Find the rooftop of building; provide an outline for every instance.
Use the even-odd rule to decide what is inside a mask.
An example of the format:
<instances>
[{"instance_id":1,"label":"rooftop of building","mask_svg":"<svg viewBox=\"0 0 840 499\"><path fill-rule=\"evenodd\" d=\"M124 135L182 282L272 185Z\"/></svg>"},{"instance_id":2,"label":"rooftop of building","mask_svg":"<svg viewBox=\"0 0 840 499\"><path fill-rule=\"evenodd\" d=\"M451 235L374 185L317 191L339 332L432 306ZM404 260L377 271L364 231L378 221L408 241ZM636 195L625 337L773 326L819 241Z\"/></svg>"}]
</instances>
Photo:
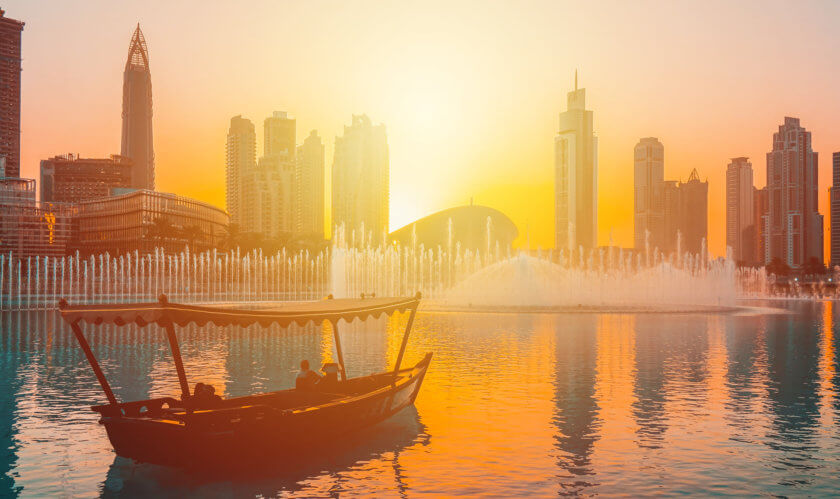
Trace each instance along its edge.
<instances>
[{"instance_id":1,"label":"rooftop of building","mask_svg":"<svg viewBox=\"0 0 840 499\"><path fill-rule=\"evenodd\" d=\"M11 18L5 17L5 10L0 9L0 25L8 27L14 27L20 30L22 30L25 24L24 22L17 20Z\"/></svg>"},{"instance_id":2,"label":"rooftop of building","mask_svg":"<svg viewBox=\"0 0 840 499\"><path fill-rule=\"evenodd\" d=\"M104 163L125 164L127 165L132 163L131 159L125 156L115 154L111 154L108 158L84 158L78 153L68 153L54 156L46 160L51 162L88 163L99 162Z\"/></svg>"},{"instance_id":3,"label":"rooftop of building","mask_svg":"<svg viewBox=\"0 0 840 499\"><path fill-rule=\"evenodd\" d=\"M34 191L36 180L34 179L15 177L0 177L0 184L9 185L15 185L31 187Z\"/></svg>"},{"instance_id":4,"label":"rooftop of building","mask_svg":"<svg viewBox=\"0 0 840 499\"><path fill-rule=\"evenodd\" d=\"M125 193L107 197L79 202L78 205L82 208L96 204L106 204L117 203L121 201L135 197L142 197L144 196L162 198L178 202L196 205L228 215L226 211L212 204L172 193L168 193L144 189L137 189Z\"/></svg>"}]
</instances>

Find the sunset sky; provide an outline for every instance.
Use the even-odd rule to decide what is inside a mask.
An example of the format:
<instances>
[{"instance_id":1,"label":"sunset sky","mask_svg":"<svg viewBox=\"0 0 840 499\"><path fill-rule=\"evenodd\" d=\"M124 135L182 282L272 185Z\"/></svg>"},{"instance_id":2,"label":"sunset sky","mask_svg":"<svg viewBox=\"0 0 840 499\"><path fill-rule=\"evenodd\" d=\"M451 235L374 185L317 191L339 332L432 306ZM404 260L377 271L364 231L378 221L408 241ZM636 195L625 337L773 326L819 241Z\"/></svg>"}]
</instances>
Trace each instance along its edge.
<instances>
[{"instance_id":1,"label":"sunset sky","mask_svg":"<svg viewBox=\"0 0 840 499\"><path fill-rule=\"evenodd\" d=\"M831 175L831 152L840 149L840 71L838 64L840 2L438 2L407 2L38 1L4 1L7 16L24 21L23 68L22 176L38 178L38 160L71 151L90 158L119 152L122 73L132 31L139 21L148 43L153 85L157 188L224 205L224 143L230 116L241 114L255 122L261 155L262 120L278 109L297 117L298 143L314 128L326 139L327 164L331 166L334 140L355 112L387 126L391 157L391 229L395 229L423 215L470 201L503 210L520 228L520 245L553 246L553 143L559 111L563 111L578 68L599 141L599 242L632 246L633 147L640 137L656 136L664 143L666 179L686 179L693 167L710 182L709 234L712 251L723 255L725 243L724 173L729 157L751 156L758 187L764 186L766 156L774 132L786 116L800 117L820 155L820 204L828 227L827 190Z\"/></svg>"}]
</instances>

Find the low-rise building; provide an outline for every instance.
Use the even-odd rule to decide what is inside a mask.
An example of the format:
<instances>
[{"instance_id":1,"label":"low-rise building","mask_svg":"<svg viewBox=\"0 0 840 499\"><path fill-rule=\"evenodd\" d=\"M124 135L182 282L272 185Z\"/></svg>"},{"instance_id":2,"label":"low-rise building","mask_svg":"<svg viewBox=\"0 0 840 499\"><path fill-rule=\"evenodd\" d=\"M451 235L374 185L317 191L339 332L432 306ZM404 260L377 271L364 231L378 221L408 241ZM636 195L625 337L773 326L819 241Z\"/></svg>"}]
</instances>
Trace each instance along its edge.
<instances>
[{"instance_id":1,"label":"low-rise building","mask_svg":"<svg viewBox=\"0 0 840 499\"><path fill-rule=\"evenodd\" d=\"M29 202L13 202L0 204L0 253L11 253L13 257L22 258L37 256L63 256L68 253L74 231L74 218L77 212L76 205L69 203L37 203L33 200Z\"/></svg>"},{"instance_id":2,"label":"low-rise building","mask_svg":"<svg viewBox=\"0 0 840 499\"><path fill-rule=\"evenodd\" d=\"M137 250L143 253L150 252L159 247L169 251L181 251L187 246L197 252L222 245L226 236L229 217L227 212L210 204L173 194L146 190L138 190L125 194L79 203L77 246L80 252L87 254L107 252L119 254Z\"/></svg>"}]
</instances>

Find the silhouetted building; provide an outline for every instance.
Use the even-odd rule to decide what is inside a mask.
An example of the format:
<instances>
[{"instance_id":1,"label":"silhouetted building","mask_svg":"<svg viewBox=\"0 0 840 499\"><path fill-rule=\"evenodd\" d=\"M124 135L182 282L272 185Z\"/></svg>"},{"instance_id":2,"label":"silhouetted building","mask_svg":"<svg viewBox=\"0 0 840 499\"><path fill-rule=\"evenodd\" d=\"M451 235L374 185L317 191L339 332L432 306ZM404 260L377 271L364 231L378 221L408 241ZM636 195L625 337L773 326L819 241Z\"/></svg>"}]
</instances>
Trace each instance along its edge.
<instances>
[{"instance_id":1,"label":"silhouetted building","mask_svg":"<svg viewBox=\"0 0 840 499\"><path fill-rule=\"evenodd\" d=\"M693 169L689 176L688 181L679 185L680 206L680 217L679 228L682 235L682 251L688 251L696 254L700 254L708 235L708 181L701 181L697 170Z\"/></svg>"},{"instance_id":2,"label":"silhouetted building","mask_svg":"<svg viewBox=\"0 0 840 499\"><path fill-rule=\"evenodd\" d=\"M488 250L488 218L490 223L489 231L490 237L489 246L490 252L495 251L497 243L501 251L508 251L512 246L513 242L518 236L518 230L512 220L503 213L495 209L483 206L467 205L443 210L424 217L389 234L389 240L397 242L404 246L422 245L427 249L435 249L439 247L447 252L450 245L460 244L461 249L479 250L483 254Z\"/></svg>"},{"instance_id":3,"label":"silhouetted building","mask_svg":"<svg viewBox=\"0 0 840 499\"><path fill-rule=\"evenodd\" d=\"M666 254L674 252L700 254L703 248L703 241L707 235L708 182L701 182L695 168L691 173L687 182L669 181L661 181L660 186L662 199L663 213L661 246L656 246Z\"/></svg>"},{"instance_id":4,"label":"silhouetted building","mask_svg":"<svg viewBox=\"0 0 840 499\"><path fill-rule=\"evenodd\" d=\"M798 118L785 117L784 122L773 136L773 150L767 154L767 180L769 227L764 239L768 249L766 263L778 258L793 268L801 268L811 257L823 264L823 220L818 211L818 155L811 148L811 133L802 127Z\"/></svg>"},{"instance_id":5,"label":"silhouetted building","mask_svg":"<svg viewBox=\"0 0 840 499\"><path fill-rule=\"evenodd\" d=\"M683 231L681 225L681 210L680 183L677 181L662 181L663 218L662 221L663 232L661 236L662 244L659 248L666 253L674 252L678 251L682 253L686 250L685 245L679 240ZM643 246L636 249L643 249Z\"/></svg>"},{"instance_id":6,"label":"silhouetted building","mask_svg":"<svg viewBox=\"0 0 840 499\"><path fill-rule=\"evenodd\" d=\"M312 130L309 135L297 149L297 153L295 173L295 232L299 235L324 238L325 166L325 147L317 131Z\"/></svg>"},{"instance_id":7,"label":"silhouetted building","mask_svg":"<svg viewBox=\"0 0 840 499\"><path fill-rule=\"evenodd\" d=\"M351 127L345 125L343 137L336 137L334 159L332 170L332 221L333 227L343 224L347 231L356 231L364 227L365 234L371 234L375 241L381 241L389 229L389 149L384 125L373 126L367 115L353 115Z\"/></svg>"},{"instance_id":8,"label":"silhouetted building","mask_svg":"<svg viewBox=\"0 0 840 499\"><path fill-rule=\"evenodd\" d=\"M143 253L151 252L158 246L170 252L183 250L188 244L193 251L200 251L219 246L226 236L229 217L225 211L206 203L173 194L146 190L138 190L122 195L78 203L78 234L76 242L80 251L89 254L109 252L113 255L137 250Z\"/></svg>"},{"instance_id":9,"label":"silhouetted building","mask_svg":"<svg viewBox=\"0 0 840 499\"><path fill-rule=\"evenodd\" d=\"M272 117L267 118L264 123L264 156L259 159L256 168L246 169L241 172L240 189L241 193L239 223L242 232L260 234L264 237L276 239L290 236L294 230L294 190L295 164L294 160L296 139L295 120L288 117L285 112L274 112Z\"/></svg>"},{"instance_id":10,"label":"silhouetted building","mask_svg":"<svg viewBox=\"0 0 840 499\"><path fill-rule=\"evenodd\" d=\"M739 157L731 159L726 172L726 245L732 248L734 260L744 264L753 264L756 252L755 247L754 226L753 173L752 166L747 157Z\"/></svg>"},{"instance_id":11,"label":"silhouetted building","mask_svg":"<svg viewBox=\"0 0 840 499\"><path fill-rule=\"evenodd\" d=\"M754 248L755 254L753 264L759 266L763 266L767 261L768 256L766 250L765 239L765 235L769 227L769 218L767 214L768 204L767 187L760 189L754 188L753 193L754 207L753 211L754 219L753 228L754 226Z\"/></svg>"},{"instance_id":12,"label":"silhouetted building","mask_svg":"<svg viewBox=\"0 0 840 499\"><path fill-rule=\"evenodd\" d=\"M130 187L138 189L155 189L152 111L152 90L148 51L145 40L138 24L131 41L125 68L123 92L121 156L130 158L133 162Z\"/></svg>"},{"instance_id":13,"label":"silhouetted building","mask_svg":"<svg viewBox=\"0 0 840 499\"><path fill-rule=\"evenodd\" d=\"M241 196L241 183L243 174L252 171L256 166L256 139L255 128L252 122L239 116L232 117L226 141L226 206L231 218L231 223L241 224L241 210L240 206Z\"/></svg>"},{"instance_id":14,"label":"silhouetted building","mask_svg":"<svg viewBox=\"0 0 840 499\"><path fill-rule=\"evenodd\" d=\"M264 156L284 155L294 161L296 144L296 120L292 118L288 117L287 113L282 111L275 111L272 116L265 119L264 124Z\"/></svg>"},{"instance_id":15,"label":"silhouetted building","mask_svg":"<svg viewBox=\"0 0 840 499\"><path fill-rule=\"evenodd\" d=\"M593 131L593 112L585 109L585 89L578 89L576 72L575 77L575 90L567 94L567 111L559 113L559 129L554 143L555 163L555 248L571 249L580 246L589 249L597 247L597 140Z\"/></svg>"},{"instance_id":16,"label":"silhouetted building","mask_svg":"<svg viewBox=\"0 0 840 499\"><path fill-rule=\"evenodd\" d=\"M636 249L645 249L648 244L652 248L664 249L664 212L663 193L664 171L664 146L656 137L642 138L634 149L634 245Z\"/></svg>"},{"instance_id":17,"label":"silhouetted building","mask_svg":"<svg viewBox=\"0 0 840 499\"><path fill-rule=\"evenodd\" d=\"M288 237L292 234L294 217L293 209L294 181L294 165L285 154L260 157L257 167L243 174L241 182L241 199L242 214L240 218L240 232L261 234L263 237L275 239Z\"/></svg>"},{"instance_id":18,"label":"silhouetted building","mask_svg":"<svg viewBox=\"0 0 840 499\"><path fill-rule=\"evenodd\" d=\"M834 152L832 157L833 163L833 175L832 186L829 190L830 194L830 266L836 266L840 265L840 152Z\"/></svg>"},{"instance_id":19,"label":"silhouetted building","mask_svg":"<svg viewBox=\"0 0 840 499\"><path fill-rule=\"evenodd\" d=\"M130 188L133 163L130 159L113 154L109 159L91 158L81 158L77 155L67 154L40 161L41 193L41 202L80 202L109 196L113 193L113 189Z\"/></svg>"},{"instance_id":20,"label":"silhouetted building","mask_svg":"<svg viewBox=\"0 0 840 499\"><path fill-rule=\"evenodd\" d=\"M20 177L20 127L21 105L21 37L24 23L4 16L4 11L0 8L0 157L6 157L4 177Z\"/></svg>"}]
</instances>

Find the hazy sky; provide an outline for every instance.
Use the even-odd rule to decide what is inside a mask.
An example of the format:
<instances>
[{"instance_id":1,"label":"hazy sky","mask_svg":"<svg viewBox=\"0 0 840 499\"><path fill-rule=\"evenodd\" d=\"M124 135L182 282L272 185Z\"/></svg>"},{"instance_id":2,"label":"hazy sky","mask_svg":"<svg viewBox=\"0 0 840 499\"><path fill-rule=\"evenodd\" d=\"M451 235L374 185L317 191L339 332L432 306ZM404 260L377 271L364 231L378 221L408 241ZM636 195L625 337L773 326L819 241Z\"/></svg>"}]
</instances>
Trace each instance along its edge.
<instances>
[{"instance_id":1,"label":"hazy sky","mask_svg":"<svg viewBox=\"0 0 840 499\"><path fill-rule=\"evenodd\" d=\"M709 218L710 246L719 255L725 247L724 173L729 157L751 156L758 187L763 186L772 135L786 115L800 117L820 155L821 207L826 215L832 151L840 149L840 71L838 65L840 2L490 2L150 1L4 1L5 15L25 21L23 45L22 176L37 177L38 160L65 152L97 157L119 152L122 73L132 30L139 21L148 42L153 83L157 188L224 205L224 141L230 117L239 113L255 122L261 138L263 118L280 109L297 117L299 143L314 128L326 139L328 166L332 161L334 139L355 113L367 113L374 122L386 124L391 154L391 229L395 229L420 216L471 200L503 210L519 225L522 243L545 247L553 246L553 138L577 67L599 139L599 241L632 246L632 152L639 137L657 136L666 148L666 178L685 179L693 167L710 180Z\"/></svg>"}]
</instances>

